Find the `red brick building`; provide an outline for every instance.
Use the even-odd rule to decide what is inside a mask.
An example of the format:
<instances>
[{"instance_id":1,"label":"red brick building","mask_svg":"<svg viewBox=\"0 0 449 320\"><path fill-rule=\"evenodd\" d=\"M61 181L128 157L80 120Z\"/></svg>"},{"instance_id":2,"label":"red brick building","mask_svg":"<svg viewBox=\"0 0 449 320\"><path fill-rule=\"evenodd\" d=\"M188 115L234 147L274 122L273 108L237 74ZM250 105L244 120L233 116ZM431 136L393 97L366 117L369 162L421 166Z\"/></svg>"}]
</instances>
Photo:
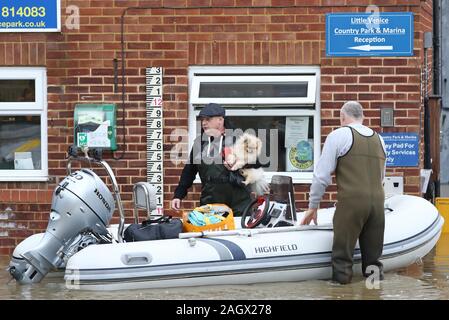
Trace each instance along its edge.
<instances>
[{"instance_id":1,"label":"red brick building","mask_svg":"<svg viewBox=\"0 0 449 320\"><path fill-rule=\"evenodd\" d=\"M46 229L53 189L66 174L66 150L73 142L73 116L75 103L115 103L118 108L117 142L119 146L118 155L125 149L124 159L115 161L110 154L104 155L114 170L120 185L127 218L132 216L132 187L135 182L147 180L146 67L163 67L164 187L164 213L175 214L168 206L183 166L170 162L170 152L176 142L169 138L174 129L185 129L188 134L183 141L195 135L194 116L204 102L195 85L208 77L218 77L211 84L234 77L235 83L267 76L269 81L304 81L316 91L306 93L300 107L268 100L236 102L236 108L229 102L232 117L238 121L245 118L252 123L271 121L270 129L286 123L286 117L302 117L308 119L308 137L314 147L314 160L319 154L319 147L329 133L339 125L339 109L346 100L359 100L366 110L366 124L378 132L408 132L423 135L423 102L422 75L424 59L424 33L432 30L432 1L414 0L362 1L342 0L114 0L61 0L61 32L21 33L0 33L0 80L8 78L4 75L13 72L35 73L37 93L39 85L43 89L32 112L23 111L16 113L0 105L0 117L37 117L42 139L39 149L42 153L40 171L33 175L14 175L15 170L0 169L0 255L8 255L23 238ZM325 17L327 13L350 12L365 12L368 5L377 5L381 12L414 12L414 55L409 57L326 57ZM420 195L420 172L423 162L421 142L419 167L390 167L387 174L404 176L404 193ZM296 207L303 210L307 205L311 172L294 172ZM125 136L127 144L123 146L121 79L121 18L124 14L124 41L126 56ZM380 112L382 107L392 107L394 111L394 127L380 127ZM199 196L200 187L196 184L183 203L185 209L194 207ZM67 22L74 8L79 8L79 28L69 28ZM335 202L335 186L329 186L322 206ZM275 172L290 172L285 163L278 166ZM432 63L432 51L428 50L428 64ZM282 162L287 151L279 152ZM127 7L147 7L133 10ZM114 70L115 58L118 68ZM14 133L8 139L15 139Z\"/></svg>"}]
</instances>

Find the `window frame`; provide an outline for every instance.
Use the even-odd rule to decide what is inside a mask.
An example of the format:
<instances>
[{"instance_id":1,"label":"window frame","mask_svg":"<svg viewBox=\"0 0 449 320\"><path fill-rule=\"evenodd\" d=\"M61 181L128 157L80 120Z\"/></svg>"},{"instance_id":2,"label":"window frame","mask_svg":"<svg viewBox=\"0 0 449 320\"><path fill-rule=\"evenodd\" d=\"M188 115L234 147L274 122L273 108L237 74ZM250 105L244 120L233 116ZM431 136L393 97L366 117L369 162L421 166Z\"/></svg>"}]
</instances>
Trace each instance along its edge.
<instances>
[{"instance_id":1,"label":"window frame","mask_svg":"<svg viewBox=\"0 0 449 320\"><path fill-rule=\"evenodd\" d=\"M206 104L212 102L221 104L225 107L227 116L294 116L312 116L314 124L314 169L321 152L321 114L319 89L320 85L320 66L239 66L223 67L209 66L190 66L189 71L189 117L188 121L189 125L189 152L197 135L197 117L202 107ZM282 101L277 97L275 104L272 98L214 98L208 99L198 98L199 86L200 80L204 79L209 74L213 74L218 79L221 77L216 74L223 74L231 79L234 74L234 81L238 83L241 79L239 75L246 77L250 74L258 78L257 74L263 74L266 79L271 72L275 76L289 76L300 77L307 76L310 83L308 89L313 88L313 96L309 91L307 99L301 98L286 98ZM265 171L265 177L269 183L273 175L286 175L291 176L294 183L311 184L314 172L273 172ZM244 103L234 102L235 99L247 100ZM193 183L201 183L198 175ZM313 104L309 99L312 95L314 98ZM263 103L257 102L264 99ZM314 77L315 81L311 80Z\"/></svg>"},{"instance_id":2,"label":"window frame","mask_svg":"<svg viewBox=\"0 0 449 320\"><path fill-rule=\"evenodd\" d=\"M300 104L309 106L315 104L316 84L314 80L315 76L305 75L259 75L249 75L239 76L237 82L262 82L273 83L293 81L298 82L305 82L308 84L307 89L307 97L283 97L261 98L250 97L248 98L231 98L227 97L219 98L199 98L200 86L202 82L214 83L227 82L231 83L236 82L234 75L206 76L197 76L193 78L191 92L191 104L206 104L211 102L221 104L229 104L229 108L233 105L239 105L256 104L260 105L283 104L283 105L290 104L296 105Z\"/></svg>"},{"instance_id":3,"label":"window frame","mask_svg":"<svg viewBox=\"0 0 449 320\"><path fill-rule=\"evenodd\" d=\"M35 102L0 102L0 116L19 116L23 115L40 116L41 134L40 133L41 143L41 169L29 170L0 170L0 181L6 182L9 181L48 181L48 163L47 108L47 83L46 68L42 67L0 67L0 80L35 80Z\"/></svg>"}]
</instances>

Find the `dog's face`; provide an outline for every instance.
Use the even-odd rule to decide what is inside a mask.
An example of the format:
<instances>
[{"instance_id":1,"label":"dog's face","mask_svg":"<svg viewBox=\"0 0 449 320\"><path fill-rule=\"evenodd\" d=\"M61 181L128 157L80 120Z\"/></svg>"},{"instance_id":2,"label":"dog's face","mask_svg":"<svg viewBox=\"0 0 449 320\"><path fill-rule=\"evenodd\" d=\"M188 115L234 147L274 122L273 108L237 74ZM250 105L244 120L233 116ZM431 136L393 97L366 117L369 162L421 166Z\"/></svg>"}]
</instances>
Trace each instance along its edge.
<instances>
[{"instance_id":1,"label":"dog's face","mask_svg":"<svg viewBox=\"0 0 449 320\"><path fill-rule=\"evenodd\" d=\"M237 158L238 158L246 164L252 164L256 163L257 157L260 155L262 146L262 141L255 136L245 133L238 139L236 143L236 147L234 150Z\"/></svg>"},{"instance_id":2,"label":"dog's face","mask_svg":"<svg viewBox=\"0 0 449 320\"><path fill-rule=\"evenodd\" d=\"M244 147L248 155L252 155L256 156L260 155L262 146L262 144L261 140L254 136L248 135L244 138Z\"/></svg>"}]
</instances>

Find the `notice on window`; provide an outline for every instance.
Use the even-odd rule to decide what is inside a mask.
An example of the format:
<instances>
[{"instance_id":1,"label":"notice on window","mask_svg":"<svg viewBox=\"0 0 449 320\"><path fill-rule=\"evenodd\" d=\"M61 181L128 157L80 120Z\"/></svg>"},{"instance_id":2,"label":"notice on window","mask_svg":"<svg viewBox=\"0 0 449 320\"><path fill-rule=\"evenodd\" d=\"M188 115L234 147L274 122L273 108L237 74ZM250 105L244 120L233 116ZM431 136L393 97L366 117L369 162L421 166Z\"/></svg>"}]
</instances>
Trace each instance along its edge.
<instances>
[{"instance_id":1,"label":"notice on window","mask_svg":"<svg viewBox=\"0 0 449 320\"><path fill-rule=\"evenodd\" d=\"M309 121L309 117L286 117L285 141L285 148L290 148L295 147L301 141L308 141Z\"/></svg>"},{"instance_id":2,"label":"notice on window","mask_svg":"<svg viewBox=\"0 0 449 320\"><path fill-rule=\"evenodd\" d=\"M296 147L287 148L286 159L286 166L287 172L313 172L313 140L309 139L308 141L300 141Z\"/></svg>"},{"instance_id":3,"label":"notice on window","mask_svg":"<svg viewBox=\"0 0 449 320\"><path fill-rule=\"evenodd\" d=\"M286 165L287 171L291 172L294 171L313 171L313 139L308 139L309 123L309 117L287 117L286 120L285 148L287 149Z\"/></svg>"}]
</instances>

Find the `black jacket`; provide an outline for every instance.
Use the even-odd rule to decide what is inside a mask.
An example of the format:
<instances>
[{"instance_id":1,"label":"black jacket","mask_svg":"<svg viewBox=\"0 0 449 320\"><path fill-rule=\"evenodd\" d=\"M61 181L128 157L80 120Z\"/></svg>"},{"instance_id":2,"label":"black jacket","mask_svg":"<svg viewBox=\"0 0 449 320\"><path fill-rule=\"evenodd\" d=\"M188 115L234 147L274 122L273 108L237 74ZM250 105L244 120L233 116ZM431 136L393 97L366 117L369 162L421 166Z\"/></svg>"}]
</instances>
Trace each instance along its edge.
<instances>
[{"instance_id":1,"label":"black jacket","mask_svg":"<svg viewBox=\"0 0 449 320\"><path fill-rule=\"evenodd\" d=\"M181 175L179 183L174 193L174 198L183 199L187 194L187 190L192 186L198 171L198 165L201 160L202 162L201 156L203 153L208 151L208 147L214 149L214 152L218 152L217 156L219 156L223 159L223 155L222 150L227 146L231 146L237 138L237 136L222 136L224 139L218 138L208 137L208 140L201 140L201 136L195 139L195 141L189 156L189 160L184 167ZM232 185L241 186L244 179L238 171L228 171L229 173L227 178ZM262 166L258 161L257 163L245 166L245 167L258 168ZM221 147L217 148L217 144L221 143ZM210 146L215 144L215 148ZM203 180L202 183L204 185Z\"/></svg>"}]
</instances>

